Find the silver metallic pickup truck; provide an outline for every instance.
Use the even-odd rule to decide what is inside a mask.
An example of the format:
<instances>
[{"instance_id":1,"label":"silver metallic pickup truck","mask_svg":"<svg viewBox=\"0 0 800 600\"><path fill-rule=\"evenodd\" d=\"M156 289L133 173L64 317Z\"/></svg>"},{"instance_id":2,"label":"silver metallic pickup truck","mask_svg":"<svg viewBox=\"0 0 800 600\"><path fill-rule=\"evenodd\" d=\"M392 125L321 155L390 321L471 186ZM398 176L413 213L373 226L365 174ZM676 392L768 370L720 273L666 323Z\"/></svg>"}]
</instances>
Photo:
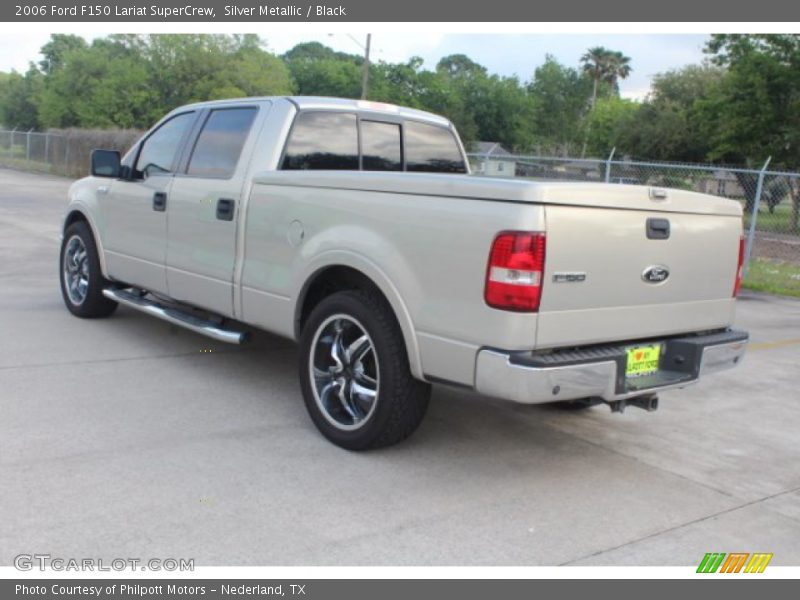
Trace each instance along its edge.
<instances>
[{"instance_id":1,"label":"silver metallic pickup truck","mask_svg":"<svg viewBox=\"0 0 800 600\"><path fill-rule=\"evenodd\" d=\"M430 113L370 102L310 97L272 97L210 102L181 107L168 114L121 158L118 152L98 150L92 154L91 176L74 183L69 192L59 269L65 305L77 317L107 317L121 304L225 342L243 343L250 328L262 329L300 342L299 375L305 403L316 426L331 442L353 450L394 444L413 433L426 411L432 383L450 384L521 403L557 403L577 408L603 402L620 412L627 405L655 409L658 391L685 386L712 372L732 367L744 356L748 335L731 329L743 258L741 206L735 201L679 190L597 183L553 183L471 177L463 147L450 121Z\"/></svg>"}]
</instances>

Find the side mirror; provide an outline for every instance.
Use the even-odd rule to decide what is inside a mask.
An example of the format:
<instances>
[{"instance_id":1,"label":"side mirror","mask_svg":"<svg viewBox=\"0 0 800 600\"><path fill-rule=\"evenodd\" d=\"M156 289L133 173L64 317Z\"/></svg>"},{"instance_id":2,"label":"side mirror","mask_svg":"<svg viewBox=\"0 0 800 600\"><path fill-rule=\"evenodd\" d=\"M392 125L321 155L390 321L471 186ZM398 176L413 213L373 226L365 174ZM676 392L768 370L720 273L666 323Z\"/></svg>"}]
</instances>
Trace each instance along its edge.
<instances>
[{"instance_id":1,"label":"side mirror","mask_svg":"<svg viewBox=\"0 0 800 600\"><path fill-rule=\"evenodd\" d=\"M91 156L91 175L99 177L108 177L117 178L120 174L120 153L117 151L97 149L92 151Z\"/></svg>"}]
</instances>

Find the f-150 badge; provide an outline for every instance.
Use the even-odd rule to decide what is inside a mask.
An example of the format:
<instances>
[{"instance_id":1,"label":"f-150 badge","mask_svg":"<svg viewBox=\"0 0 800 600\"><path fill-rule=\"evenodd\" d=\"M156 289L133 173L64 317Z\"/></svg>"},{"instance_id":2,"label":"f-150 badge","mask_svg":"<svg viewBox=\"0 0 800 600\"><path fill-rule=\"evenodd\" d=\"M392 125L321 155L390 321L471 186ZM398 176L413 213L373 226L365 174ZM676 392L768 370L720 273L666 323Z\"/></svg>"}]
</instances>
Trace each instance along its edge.
<instances>
[{"instance_id":1,"label":"f-150 badge","mask_svg":"<svg viewBox=\"0 0 800 600\"><path fill-rule=\"evenodd\" d=\"M569 283L584 282L586 279L586 272L558 272L553 274L553 283Z\"/></svg>"}]
</instances>

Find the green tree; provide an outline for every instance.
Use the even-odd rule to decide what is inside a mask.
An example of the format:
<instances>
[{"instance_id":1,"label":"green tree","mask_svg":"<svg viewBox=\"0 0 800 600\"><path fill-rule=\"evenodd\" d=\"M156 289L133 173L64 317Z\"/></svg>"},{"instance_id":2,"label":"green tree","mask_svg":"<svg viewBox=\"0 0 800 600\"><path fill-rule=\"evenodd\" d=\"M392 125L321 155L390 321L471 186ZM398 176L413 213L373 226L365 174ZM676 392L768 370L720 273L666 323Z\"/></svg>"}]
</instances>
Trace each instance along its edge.
<instances>
[{"instance_id":1,"label":"green tree","mask_svg":"<svg viewBox=\"0 0 800 600\"><path fill-rule=\"evenodd\" d=\"M339 60L356 63L359 66L363 64L363 56L335 51L333 49L318 42L314 41L297 44L283 55L283 59L289 62L300 60Z\"/></svg>"},{"instance_id":2,"label":"green tree","mask_svg":"<svg viewBox=\"0 0 800 600\"><path fill-rule=\"evenodd\" d=\"M358 56L335 51L317 42L310 42L297 45L283 55L295 83L297 94L304 95L332 96L350 98L359 98L361 94L361 82L363 58ZM371 80L376 69L372 68L370 75Z\"/></svg>"},{"instance_id":3,"label":"green tree","mask_svg":"<svg viewBox=\"0 0 800 600\"><path fill-rule=\"evenodd\" d=\"M713 36L706 48L714 63L727 68L728 73L714 95L703 102L701 108L705 117L711 145L710 158L758 165L771 155L773 167L796 170L800 167L800 34L743 35L725 34ZM789 179L793 207L792 226L795 231L800 231L800 183L795 179Z\"/></svg>"},{"instance_id":4,"label":"green tree","mask_svg":"<svg viewBox=\"0 0 800 600\"><path fill-rule=\"evenodd\" d=\"M43 77L40 71L32 63L25 75L12 71L7 77L2 87L2 116L6 126L23 130L35 129L39 127L38 109L44 85Z\"/></svg>"},{"instance_id":5,"label":"green tree","mask_svg":"<svg viewBox=\"0 0 800 600\"><path fill-rule=\"evenodd\" d=\"M52 34L49 41L42 46L40 53L44 58L39 63L39 67L42 72L47 75L56 71L63 65L65 55L72 51L87 48L87 44L83 37L71 34Z\"/></svg>"},{"instance_id":6,"label":"green tree","mask_svg":"<svg viewBox=\"0 0 800 600\"><path fill-rule=\"evenodd\" d=\"M487 75L487 71L485 67L475 62L464 54L454 54L443 57L437 64L436 68L437 72L443 73L450 77L457 78L469 78L482 77Z\"/></svg>"},{"instance_id":7,"label":"green tree","mask_svg":"<svg viewBox=\"0 0 800 600\"><path fill-rule=\"evenodd\" d=\"M707 160L710 148L707 123L700 107L705 100L714 95L726 74L722 68L711 65L692 65L682 68L655 75L651 87L651 93L641 106L635 119L623 134L617 148L629 155L652 160L691 162L703 162Z\"/></svg>"},{"instance_id":8,"label":"green tree","mask_svg":"<svg viewBox=\"0 0 800 600\"><path fill-rule=\"evenodd\" d=\"M324 96L331 96L349 98L359 98L361 94L361 84L362 72L361 68L353 62L332 59L312 60L305 59L290 62L289 66L296 85L297 93L301 95Z\"/></svg>"},{"instance_id":9,"label":"green tree","mask_svg":"<svg viewBox=\"0 0 800 600\"><path fill-rule=\"evenodd\" d=\"M621 149L627 134L633 128L641 109L641 105L633 101L614 97L598 99L593 111L588 116L587 128L589 132L587 147L592 156L608 156L612 148Z\"/></svg>"},{"instance_id":10,"label":"green tree","mask_svg":"<svg viewBox=\"0 0 800 600\"><path fill-rule=\"evenodd\" d=\"M262 96L290 94L294 92L294 83L289 69L283 60L264 50L256 35L243 40L241 45L230 57L230 65L228 69L228 76L230 87L236 89L236 96ZM212 91L212 95L216 98L231 97L224 94L219 90Z\"/></svg>"},{"instance_id":11,"label":"green tree","mask_svg":"<svg viewBox=\"0 0 800 600\"><path fill-rule=\"evenodd\" d=\"M70 42L67 38L52 38L49 52L59 60L48 60L49 70L44 77L44 90L38 107L42 125L54 127L146 127L173 108L190 102L233 97L288 94L294 90L290 72L284 61L266 51L256 35L114 35L95 40L88 46Z\"/></svg>"},{"instance_id":12,"label":"green tree","mask_svg":"<svg viewBox=\"0 0 800 600\"><path fill-rule=\"evenodd\" d=\"M47 75L39 106L40 121L43 127L92 127L103 128L120 127L124 128L143 127L156 118L153 108L158 104L156 96L149 84L147 69L137 52L116 42L105 39L98 39L90 46L67 51L60 59L58 68L53 70Z\"/></svg>"},{"instance_id":13,"label":"green tree","mask_svg":"<svg viewBox=\"0 0 800 600\"><path fill-rule=\"evenodd\" d=\"M478 77L467 89L467 105L477 125L479 140L497 141L516 152L527 152L533 147L534 135L532 127L535 100L526 91L517 77L502 77L494 75L487 77Z\"/></svg>"},{"instance_id":14,"label":"green tree","mask_svg":"<svg viewBox=\"0 0 800 600\"><path fill-rule=\"evenodd\" d=\"M537 153L546 154L570 155L578 149L581 143L587 100L591 91L592 82L576 69L561 65L553 56L548 55L544 63L535 70L533 78L526 88L534 103L532 126Z\"/></svg>"},{"instance_id":15,"label":"green tree","mask_svg":"<svg viewBox=\"0 0 800 600\"><path fill-rule=\"evenodd\" d=\"M239 95L278 95L291 93L293 88L289 71L285 64L262 48L259 38L254 35L211 35L207 34L175 35L146 35L142 51L149 71L150 82L162 104L162 112L188 102L209 100ZM243 69L251 76L257 77L249 82L239 69Z\"/></svg>"},{"instance_id":16,"label":"green tree","mask_svg":"<svg viewBox=\"0 0 800 600\"><path fill-rule=\"evenodd\" d=\"M376 100L384 101L414 108L425 108L424 96L425 92L421 75L423 59L415 56L410 58L406 63L389 63L381 62L375 65L373 69L374 75L372 93L371 97Z\"/></svg>"},{"instance_id":17,"label":"green tree","mask_svg":"<svg viewBox=\"0 0 800 600\"><path fill-rule=\"evenodd\" d=\"M5 100L8 88L8 82L11 76L10 73L0 71L0 124L5 125L7 121L5 113Z\"/></svg>"},{"instance_id":18,"label":"green tree","mask_svg":"<svg viewBox=\"0 0 800 600\"><path fill-rule=\"evenodd\" d=\"M600 89L600 82L606 83L608 91L617 97L618 93L618 81L627 77L631 74L630 58L617 51L613 51L601 46L590 48L581 58L582 69L592 80L592 93L590 99L589 112L594 111ZM591 130L590 125L587 125L581 156L585 156Z\"/></svg>"},{"instance_id":19,"label":"green tree","mask_svg":"<svg viewBox=\"0 0 800 600\"><path fill-rule=\"evenodd\" d=\"M758 165L771 155L775 166L796 169L800 164L800 34L776 35L714 35L706 48L714 63L727 68L728 73L714 95L703 102L704 115L708 122L712 145L711 158Z\"/></svg>"},{"instance_id":20,"label":"green tree","mask_svg":"<svg viewBox=\"0 0 800 600\"><path fill-rule=\"evenodd\" d=\"M489 74L485 68L464 55L457 54L444 57L437 65L437 73L444 78L442 85L461 100L457 115L451 117L466 140L479 140L499 142L516 151L528 151L532 146L533 140L532 121L535 101L516 77L504 77Z\"/></svg>"},{"instance_id":21,"label":"green tree","mask_svg":"<svg viewBox=\"0 0 800 600\"><path fill-rule=\"evenodd\" d=\"M455 92L452 86L452 80L446 75L438 71L430 71L424 70L419 73L420 104L423 109L439 114L447 116L454 124L464 140L472 140L477 139L478 129L473 116L461 95Z\"/></svg>"}]
</instances>

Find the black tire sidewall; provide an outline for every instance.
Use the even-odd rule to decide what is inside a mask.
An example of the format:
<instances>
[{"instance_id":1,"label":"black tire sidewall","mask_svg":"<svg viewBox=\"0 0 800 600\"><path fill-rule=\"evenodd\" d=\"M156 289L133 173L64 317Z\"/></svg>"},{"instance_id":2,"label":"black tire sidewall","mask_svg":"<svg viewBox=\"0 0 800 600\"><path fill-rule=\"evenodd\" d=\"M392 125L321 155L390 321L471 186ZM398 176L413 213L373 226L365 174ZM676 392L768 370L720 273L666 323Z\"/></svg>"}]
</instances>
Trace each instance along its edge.
<instances>
[{"instance_id":1,"label":"black tire sidewall","mask_svg":"<svg viewBox=\"0 0 800 600\"><path fill-rule=\"evenodd\" d=\"M306 407L313 421L322 434L334 444L350 450L360 450L374 446L386 428L391 417L391 391L397 388L397 377L412 377L408 371L408 361L402 337L390 308L386 305L380 308L390 314L376 314L375 306L367 306L364 301L368 299L358 292L338 292L323 300L311 313L304 327L300 340L299 376ZM327 318L336 314L344 314L357 320L371 337L378 360L379 384L375 410L363 426L351 431L338 429L328 421L316 401L309 372L309 356L316 331Z\"/></svg>"},{"instance_id":2,"label":"black tire sidewall","mask_svg":"<svg viewBox=\"0 0 800 600\"><path fill-rule=\"evenodd\" d=\"M103 288L106 282L103 278L97 249L92 232L87 223L80 221L69 225L64 232L59 257L59 276L60 286L65 305L72 314L79 317L88 318L106 316L112 313L116 307L116 303L103 296ZM89 263L89 272L87 293L82 303L78 306L72 302L67 291L64 273L64 256L69 240L76 236L80 238L86 250Z\"/></svg>"}]
</instances>

